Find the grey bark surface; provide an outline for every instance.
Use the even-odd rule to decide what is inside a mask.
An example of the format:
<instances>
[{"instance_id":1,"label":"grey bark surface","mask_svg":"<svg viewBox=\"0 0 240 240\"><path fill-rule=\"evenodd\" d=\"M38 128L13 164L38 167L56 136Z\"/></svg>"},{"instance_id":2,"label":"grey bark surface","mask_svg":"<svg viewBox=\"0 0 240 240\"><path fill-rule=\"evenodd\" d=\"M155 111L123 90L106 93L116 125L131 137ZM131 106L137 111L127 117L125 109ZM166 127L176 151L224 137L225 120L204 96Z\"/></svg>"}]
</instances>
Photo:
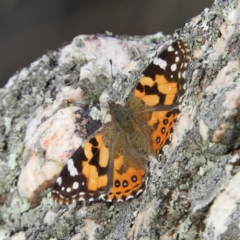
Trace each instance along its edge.
<instances>
[{"instance_id":1,"label":"grey bark surface","mask_svg":"<svg viewBox=\"0 0 240 240\"><path fill-rule=\"evenodd\" d=\"M100 70L96 74L101 82L88 86L79 79L80 69L89 62L84 57L58 67L59 50L48 53L28 67L15 74L5 88L0 89L1 102L0 141L0 239L162 239L240 239L240 105L240 72L239 68L240 48L240 0L224 1L216 0L211 9L206 9L201 14L188 21L183 28L178 30L170 37L159 34L145 37L112 37L126 43L132 41L140 42L148 49L139 57L135 51L128 52L132 58L140 58L139 63L131 74L131 81L128 87L124 85L125 76L113 76L120 80L119 96L125 97L163 42L172 39L184 39L189 47L191 60L188 66L188 82L184 102L181 107L181 113L174 131L173 143L166 147L163 155L157 160L150 161L146 188L140 197L124 204L115 202L111 204L100 202L83 205L79 204L67 206L61 206L53 203L50 194L50 187L54 179L44 184L36 194L37 200L29 201L19 195L17 185L19 174L28 161L22 157L25 146L24 140L26 124L40 106L46 107L54 101L55 92L63 86L81 87L85 95L84 108L91 110L92 106L107 87L112 92L112 80ZM66 102L60 108L67 107L73 103ZM62 75L68 75L67 81L63 80ZM118 61L117 57L113 61Z\"/></svg>"}]
</instances>

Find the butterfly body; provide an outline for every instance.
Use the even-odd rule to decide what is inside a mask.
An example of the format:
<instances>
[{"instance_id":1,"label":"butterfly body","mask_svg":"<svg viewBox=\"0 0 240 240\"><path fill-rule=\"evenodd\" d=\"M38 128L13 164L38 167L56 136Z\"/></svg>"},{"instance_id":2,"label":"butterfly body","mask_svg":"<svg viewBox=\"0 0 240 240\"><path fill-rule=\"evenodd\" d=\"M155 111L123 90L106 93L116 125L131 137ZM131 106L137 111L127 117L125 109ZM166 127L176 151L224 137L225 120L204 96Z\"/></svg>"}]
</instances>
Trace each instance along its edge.
<instances>
[{"instance_id":1,"label":"butterfly body","mask_svg":"<svg viewBox=\"0 0 240 240\"><path fill-rule=\"evenodd\" d=\"M177 107L181 101L184 90L185 79L184 72L186 68L186 63L188 59L188 51L186 45L182 40L178 40L171 45L164 51L147 67L132 93L124 106L110 102L109 107L112 120L97 131L81 146L75 152L68 161L53 186L52 193L54 200L64 204L68 204L75 200L102 200L111 201L116 198L119 201L128 200L141 193L144 186L144 178L146 174L146 164L150 155L155 155L159 153L168 140L179 112Z\"/></svg>"}]
</instances>

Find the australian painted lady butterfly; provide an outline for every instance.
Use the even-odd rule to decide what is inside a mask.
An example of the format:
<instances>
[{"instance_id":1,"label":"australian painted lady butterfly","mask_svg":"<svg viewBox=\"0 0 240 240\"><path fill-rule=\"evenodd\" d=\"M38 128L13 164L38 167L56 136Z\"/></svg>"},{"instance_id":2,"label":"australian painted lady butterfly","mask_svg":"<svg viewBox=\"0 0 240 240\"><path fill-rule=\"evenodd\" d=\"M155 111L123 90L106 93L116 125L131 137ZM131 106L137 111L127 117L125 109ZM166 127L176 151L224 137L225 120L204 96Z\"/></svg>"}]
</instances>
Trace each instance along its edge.
<instances>
[{"instance_id":1,"label":"australian painted lady butterfly","mask_svg":"<svg viewBox=\"0 0 240 240\"><path fill-rule=\"evenodd\" d=\"M128 200L139 194L143 191L147 159L149 155L156 155L161 150L168 140L179 112L177 108L181 101L186 83L185 75L186 67L188 60L188 50L184 40L177 40L160 53L149 66L145 69L141 78L133 90L131 95L126 102L125 106L112 103L109 104L112 121L106 124L92 135L86 142L75 151L61 172L52 189L52 195L53 199L62 204L68 204L75 200L101 200L111 201L116 198L119 201Z\"/></svg>"}]
</instances>

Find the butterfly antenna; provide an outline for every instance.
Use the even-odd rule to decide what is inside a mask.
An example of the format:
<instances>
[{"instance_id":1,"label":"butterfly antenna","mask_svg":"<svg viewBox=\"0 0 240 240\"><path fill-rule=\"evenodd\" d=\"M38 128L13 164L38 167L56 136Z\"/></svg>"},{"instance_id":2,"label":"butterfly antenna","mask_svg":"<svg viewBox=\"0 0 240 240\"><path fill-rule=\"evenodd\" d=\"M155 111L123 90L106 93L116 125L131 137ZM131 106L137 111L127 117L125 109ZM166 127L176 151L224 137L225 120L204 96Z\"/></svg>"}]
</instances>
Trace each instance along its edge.
<instances>
[{"instance_id":1,"label":"butterfly antenna","mask_svg":"<svg viewBox=\"0 0 240 240\"><path fill-rule=\"evenodd\" d=\"M109 62L110 62L110 67L111 67L111 80L113 80L112 59L109 59ZM111 81L111 82L113 82Z\"/></svg>"},{"instance_id":2,"label":"butterfly antenna","mask_svg":"<svg viewBox=\"0 0 240 240\"><path fill-rule=\"evenodd\" d=\"M111 71L111 84L113 81L113 76L112 63L112 59L109 59ZM111 100L108 101L109 106L113 105L113 101Z\"/></svg>"}]
</instances>

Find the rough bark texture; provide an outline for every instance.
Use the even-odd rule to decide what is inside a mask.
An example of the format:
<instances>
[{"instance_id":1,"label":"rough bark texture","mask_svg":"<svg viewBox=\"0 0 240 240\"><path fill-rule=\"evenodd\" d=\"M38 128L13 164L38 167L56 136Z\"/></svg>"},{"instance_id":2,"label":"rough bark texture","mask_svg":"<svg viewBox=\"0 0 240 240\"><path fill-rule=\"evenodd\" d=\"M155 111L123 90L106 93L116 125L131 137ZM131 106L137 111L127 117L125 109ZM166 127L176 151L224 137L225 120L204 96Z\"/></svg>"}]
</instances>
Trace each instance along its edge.
<instances>
[{"instance_id":1,"label":"rough bark texture","mask_svg":"<svg viewBox=\"0 0 240 240\"><path fill-rule=\"evenodd\" d=\"M213 6L189 21L183 28L176 31L172 37L157 34L153 36L141 37L79 36L69 45L55 52L50 52L12 77L6 87L0 90L1 101L0 110L1 117L0 128L1 133L0 186L0 239L187 239L240 239L240 104L240 72L239 67L240 45L240 1L235 0L227 1L216 0ZM188 44L191 56L191 61L188 67L188 85L181 114L175 128L172 141L158 161L153 159L150 163L146 189L139 198L125 204L116 202L109 204L103 202L84 205L58 206L52 202L49 188L63 165L58 160L65 162L70 153L80 145L79 137L84 138L95 129L89 129L97 123L91 120L103 119L104 106L108 95L113 100L123 101L141 73L154 56L163 42L172 39L183 38ZM66 128L60 136L55 135L61 131L57 124L63 125L66 118ZM113 60L113 79L111 73L109 59ZM100 96L101 111L95 107ZM70 115L72 122L67 121Z\"/></svg>"}]
</instances>

